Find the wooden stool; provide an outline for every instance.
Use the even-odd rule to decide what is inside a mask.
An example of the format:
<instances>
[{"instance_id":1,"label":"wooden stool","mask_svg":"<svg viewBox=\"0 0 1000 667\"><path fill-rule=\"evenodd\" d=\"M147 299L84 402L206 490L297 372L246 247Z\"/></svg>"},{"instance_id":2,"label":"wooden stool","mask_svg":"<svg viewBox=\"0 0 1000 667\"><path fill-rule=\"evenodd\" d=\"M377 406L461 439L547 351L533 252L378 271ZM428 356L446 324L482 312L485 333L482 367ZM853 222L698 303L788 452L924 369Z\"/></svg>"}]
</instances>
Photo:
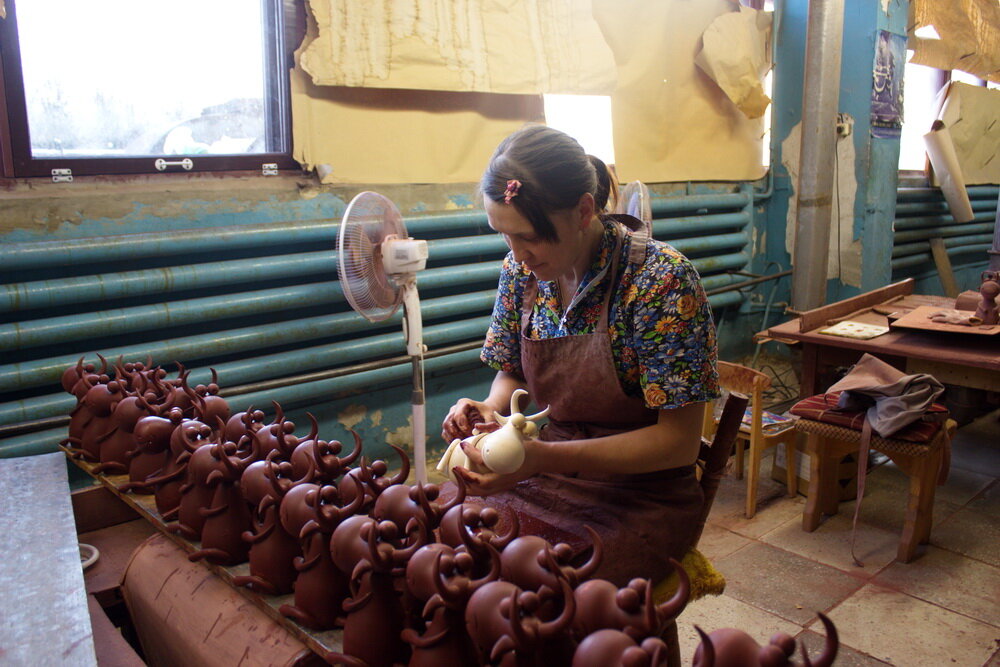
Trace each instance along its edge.
<instances>
[{"instance_id":1,"label":"wooden stool","mask_svg":"<svg viewBox=\"0 0 1000 667\"><path fill-rule=\"evenodd\" d=\"M922 443L898 439L881 437L873 433L871 439L871 448L885 454L909 476L910 484L907 508L896 560L906 563L914 559L918 544L927 544L930 535L935 487L947 474L951 439L957 427L956 421L949 419L929 441ZM837 513L840 495L837 486L837 471L839 462L845 455L858 452L861 431L828 423L802 418L795 423L797 429L807 434L807 448L810 458L810 475L807 501L803 516L803 531L812 532L819 526L823 514L833 515Z\"/></svg>"}]
</instances>

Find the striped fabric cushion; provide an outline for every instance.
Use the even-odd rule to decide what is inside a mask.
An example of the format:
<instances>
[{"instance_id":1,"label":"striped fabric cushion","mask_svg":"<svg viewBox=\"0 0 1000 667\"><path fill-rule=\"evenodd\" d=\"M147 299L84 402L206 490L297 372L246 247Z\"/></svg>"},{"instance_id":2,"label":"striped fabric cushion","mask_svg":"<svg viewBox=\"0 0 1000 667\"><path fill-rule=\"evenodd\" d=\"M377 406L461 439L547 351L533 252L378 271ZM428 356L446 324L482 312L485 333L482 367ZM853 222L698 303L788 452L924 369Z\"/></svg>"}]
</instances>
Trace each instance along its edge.
<instances>
[{"instance_id":1,"label":"striped fabric cushion","mask_svg":"<svg viewBox=\"0 0 1000 667\"><path fill-rule=\"evenodd\" d=\"M803 418L832 424L861 431L863 425L865 413L861 412L838 410L837 405L841 391L812 396L800 401L789 410L793 414ZM915 422L887 437L921 443L928 442L935 437L949 413L943 405L935 403L925 414L923 420Z\"/></svg>"}]
</instances>

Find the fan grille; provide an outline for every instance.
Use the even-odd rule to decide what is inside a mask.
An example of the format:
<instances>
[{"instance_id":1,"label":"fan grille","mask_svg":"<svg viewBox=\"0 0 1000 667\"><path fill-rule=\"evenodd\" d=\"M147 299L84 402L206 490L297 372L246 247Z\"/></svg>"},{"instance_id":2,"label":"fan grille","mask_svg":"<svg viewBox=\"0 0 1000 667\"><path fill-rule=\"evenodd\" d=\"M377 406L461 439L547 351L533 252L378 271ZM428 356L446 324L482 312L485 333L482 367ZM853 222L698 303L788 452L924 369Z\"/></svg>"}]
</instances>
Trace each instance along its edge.
<instances>
[{"instance_id":1,"label":"fan grille","mask_svg":"<svg viewBox=\"0 0 1000 667\"><path fill-rule=\"evenodd\" d=\"M347 300L356 311L370 321L376 322L389 318L398 308L402 300L402 290L383 268L381 249L382 240L391 235L405 239L406 234L401 215L391 201L381 195L371 192L362 192L353 199L344 215L339 236L339 271L341 283Z\"/></svg>"}]
</instances>

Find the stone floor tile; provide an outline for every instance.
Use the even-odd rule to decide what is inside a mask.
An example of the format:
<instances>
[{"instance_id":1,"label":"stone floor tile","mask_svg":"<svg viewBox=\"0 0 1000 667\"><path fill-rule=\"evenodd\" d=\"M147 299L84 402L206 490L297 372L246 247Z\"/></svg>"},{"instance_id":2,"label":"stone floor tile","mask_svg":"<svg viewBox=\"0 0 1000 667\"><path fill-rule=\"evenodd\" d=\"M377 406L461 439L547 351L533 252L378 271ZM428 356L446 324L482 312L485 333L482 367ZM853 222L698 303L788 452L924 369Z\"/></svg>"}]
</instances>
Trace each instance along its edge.
<instances>
[{"instance_id":1,"label":"stone floor tile","mask_svg":"<svg viewBox=\"0 0 1000 667\"><path fill-rule=\"evenodd\" d=\"M793 622L803 625L814 619L816 611L826 611L855 592L864 584L864 580L823 564L763 543L756 543L716 561L715 566L726 576L728 595Z\"/></svg>"},{"instance_id":2,"label":"stone floor tile","mask_svg":"<svg viewBox=\"0 0 1000 667\"><path fill-rule=\"evenodd\" d=\"M931 534L931 543L936 546L980 560L995 566L1000 566L1000 524L995 517L968 509L962 509L934 528Z\"/></svg>"},{"instance_id":3,"label":"stone floor tile","mask_svg":"<svg viewBox=\"0 0 1000 667\"><path fill-rule=\"evenodd\" d=\"M694 626L698 626L707 633L723 628L736 628L744 631L761 644L766 644L773 634L781 632L794 636L802 630L801 626L791 622L724 594L720 596L708 596L693 602L687 607L678 619L678 633L683 665L690 665L696 649L701 640Z\"/></svg>"},{"instance_id":4,"label":"stone floor tile","mask_svg":"<svg viewBox=\"0 0 1000 667\"><path fill-rule=\"evenodd\" d=\"M1000 569L955 553L931 546L923 556L908 564L895 563L878 574L873 583L890 588L1000 627Z\"/></svg>"},{"instance_id":5,"label":"stone floor tile","mask_svg":"<svg viewBox=\"0 0 1000 667\"><path fill-rule=\"evenodd\" d=\"M906 475L890 464L885 464L872 470L867 479L865 495L862 504L859 522L889 531L899 535L902 531L908 499L908 481ZM932 521L937 525L960 509L961 505L947 501L936 492L932 513ZM840 503L837 516L853 517L856 501L852 500ZM968 495L963 502L967 502L973 495ZM984 484L979 490L986 488Z\"/></svg>"},{"instance_id":6,"label":"stone floor tile","mask_svg":"<svg viewBox=\"0 0 1000 667\"><path fill-rule=\"evenodd\" d=\"M832 610L828 615L835 624L842 642L868 655L895 665L981 665L989 659L996 650L997 628L902 593L869 584ZM823 626L817 621L808 628L824 635Z\"/></svg>"},{"instance_id":7,"label":"stone floor tile","mask_svg":"<svg viewBox=\"0 0 1000 667\"><path fill-rule=\"evenodd\" d=\"M968 508L982 513L988 514L996 518L1000 518L1000 480L995 480L993 484L981 494L967 505Z\"/></svg>"},{"instance_id":8,"label":"stone floor tile","mask_svg":"<svg viewBox=\"0 0 1000 667\"><path fill-rule=\"evenodd\" d=\"M841 642L838 648L834 665L838 667L869 667L889 664L865 654L845 645ZM804 643L812 660L821 655L826 641L826 637L811 630L804 630L796 637L800 646ZM801 647L796 655L801 658Z\"/></svg>"},{"instance_id":9,"label":"stone floor tile","mask_svg":"<svg viewBox=\"0 0 1000 667\"><path fill-rule=\"evenodd\" d=\"M937 486L935 492L935 500L960 506L966 504L990 486L995 479L993 476L952 466L944 485ZM873 484L876 490L889 492L890 489L897 489L900 497L905 498L909 488L909 477L891 461L870 471L868 478L869 489Z\"/></svg>"},{"instance_id":10,"label":"stone floor tile","mask_svg":"<svg viewBox=\"0 0 1000 667\"><path fill-rule=\"evenodd\" d=\"M785 494L785 486L768 479L762 479L759 490L757 511L753 519L746 519L745 514L745 480L737 480L727 475L723 480L709 516L709 522L749 538L756 538L802 513L806 500L801 496L789 499Z\"/></svg>"},{"instance_id":11,"label":"stone floor tile","mask_svg":"<svg viewBox=\"0 0 1000 667\"><path fill-rule=\"evenodd\" d=\"M839 514L828 518L812 534L803 530L800 518L793 519L761 537L761 541L861 577L872 577L895 559L898 546L899 535L859 521L856 533L855 554L863 564L863 568L855 565L851 553L852 522L849 514Z\"/></svg>"},{"instance_id":12,"label":"stone floor tile","mask_svg":"<svg viewBox=\"0 0 1000 667\"><path fill-rule=\"evenodd\" d=\"M1000 478L1000 456L997 456L996 444L1000 439L1000 411L993 411L958 429L952 443L952 467L968 470Z\"/></svg>"},{"instance_id":13,"label":"stone floor tile","mask_svg":"<svg viewBox=\"0 0 1000 667\"><path fill-rule=\"evenodd\" d=\"M702 554L712 561L726 556L752 543L752 540L721 527L707 522L697 547Z\"/></svg>"}]
</instances>

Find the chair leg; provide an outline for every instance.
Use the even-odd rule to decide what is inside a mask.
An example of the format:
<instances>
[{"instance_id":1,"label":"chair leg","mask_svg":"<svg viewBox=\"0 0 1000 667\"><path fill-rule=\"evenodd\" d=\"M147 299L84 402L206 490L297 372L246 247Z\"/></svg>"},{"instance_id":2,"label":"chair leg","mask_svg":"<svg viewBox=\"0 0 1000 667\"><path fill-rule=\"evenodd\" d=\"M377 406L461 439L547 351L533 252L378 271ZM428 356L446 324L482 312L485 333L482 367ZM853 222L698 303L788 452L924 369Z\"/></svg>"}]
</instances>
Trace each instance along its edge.
<instances>
[{"instance_id":1,"label":"chair leg","mask_svg":"<svg viewBox=\"0 0 1000 667\"><path fill-rule=\"evenodd\" d=\"M745 513L746 518L750 519L755 515L757 503L757 493L761 460L762 456L762 443L754 441L751 437L750 444L750 454L747 473L747 491Z\"/></svg>"},{"instance_id":2,"label":"chair leg","mask_svg":"<svg viewBox=\"0 0 1000 667\"><path fill-rule=\"evenodd\" d=\"M919 544L925 544L929 539L931 526L936 482L941 463L941 451L938 451L914 461L911 466L909 498L901 537L896 559L907 564L914 559Z\"/></svg>"},{"instance_id":3,"label":"chair leg","mask_svg":"<svg viewBox=\"0 0 1000 667\"><path fill-rule=\"evenodd\" d=\"M735 454L735 459L736 477L738 480L742 480L744 476L744 440L738 436L734 442Z\"/></svg>"},{"instance_id":4,"label":"chair leg","mask_svg":"<svg viewBox=\"0 0 1000 667\"><path fill-rule=\"evenodd\" d=\"M798 478L797 473L798 469L797 450L797 435L794 430L790 430L788 436L782 441L785 446L786 458L786 481L787 495L794 498L798 492Z\"/></svg>"},{"instance_id":5,"label":"chair leg","mask_svg":"<svg viewBox=\"0 0 1000 667\"><path fill-rule=\"evenodd\" d=\"M835 453L831 455L829 446L825 439L815 434L807 434L807 447L810 457L810 474L807 503L803 513L803 531L812 532L820 525L823 514L836 514L839 503L839 494L837 488L837 465L839 458Z\"/></svg>"}]
</instances>

